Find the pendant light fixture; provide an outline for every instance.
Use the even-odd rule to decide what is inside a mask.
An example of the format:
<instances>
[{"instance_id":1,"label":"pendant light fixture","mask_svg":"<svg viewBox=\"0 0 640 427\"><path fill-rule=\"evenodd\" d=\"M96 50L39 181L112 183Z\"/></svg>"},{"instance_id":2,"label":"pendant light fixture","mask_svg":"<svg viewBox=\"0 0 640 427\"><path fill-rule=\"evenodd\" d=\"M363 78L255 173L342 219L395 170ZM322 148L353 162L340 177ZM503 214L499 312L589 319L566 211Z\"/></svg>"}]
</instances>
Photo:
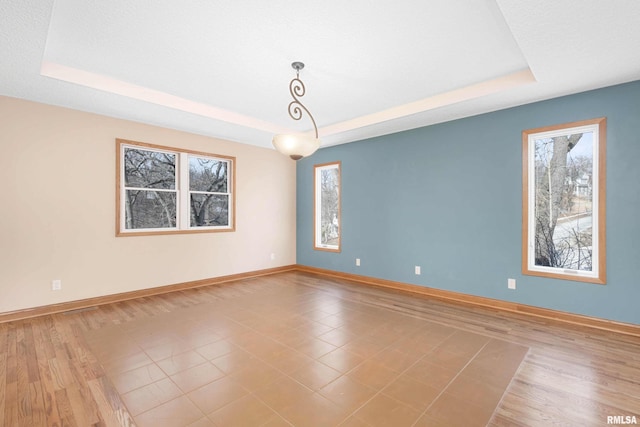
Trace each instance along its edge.
<instances>
[{"instance_id":1,"label":"pendant light fixture","mask_svg":"<svg viewBox=\"0 0 640 427\"><path fill-rule=\"evenodd\" d=\"M315 137L303 133L291 134L279 134L274 136L272 142L275 148L281 153L286 155L295 160L311 155L319 148L320 144L317 127L314 118L306 107L298 100L305 95L306 89L299 77L299 73L304 67L304 63L300 62L293 62L291 65L296 72L296 77L292 79L289 85L290 94L294 100L289 103L288 110L289 116L296 121L301 119L304 111L310 118L314 128L315 133Z\"/></svg>"}]
</instances>

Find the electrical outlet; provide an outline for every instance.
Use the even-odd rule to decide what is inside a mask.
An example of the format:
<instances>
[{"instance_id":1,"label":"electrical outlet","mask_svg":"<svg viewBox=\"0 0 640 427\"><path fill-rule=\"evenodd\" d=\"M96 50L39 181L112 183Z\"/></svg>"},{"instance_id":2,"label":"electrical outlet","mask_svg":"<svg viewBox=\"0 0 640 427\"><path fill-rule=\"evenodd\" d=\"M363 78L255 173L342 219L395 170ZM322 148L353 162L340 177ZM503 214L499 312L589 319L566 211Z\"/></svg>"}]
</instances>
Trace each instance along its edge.
<instances>
[{"instance_id":1,"label":"electrical outlet","mask_svg":"<svg viewBox=\"0 0 640 427\"><path fill-rule=\"evenodd\" d=\"M276 256L275 253L271 253L270 258L271 260L275 260Z\"/></svg>"},{"instance_id":2,"label":"electrical outlet","mask_svg":"<svg viewBox=\"0 0 640 427\"><path fill-rule=\"evenodd\" d=\"M61 284L61 280L56 279L58 280L52 280L52 289L53 291L57 291L61 290L62 285Z\"/></svg>"},{"instance_id":3,"label":"electrical outlet","mask_svg":"<svg viewBox=\"0 0 640 427\"><path fill-rule=\"evenodd\" d=\"M356 266L360 266L361 265L360 262L360 258L356 258L355 262Z\"/></svg>"},{"instance_id":4,"label":"electrical outlet","mask_svg":"<svg viewBox=\"0 0 640 427\"><path fill-rule=\"evenodd\" d=\"M415 266L415 273L416 275L420 275L421 273L421 267L419 266Z\"/></svg>"},{"instance_id":5,"label":"electrical outlet","mask_svg":"<svg viewBox=\"0 0 640 427\"><path fill-rule=\"evenodd\" d=\"M514 279L509 278L508 281L508 289L516 289L516 280Z\"/></svg>"}]
</instances>

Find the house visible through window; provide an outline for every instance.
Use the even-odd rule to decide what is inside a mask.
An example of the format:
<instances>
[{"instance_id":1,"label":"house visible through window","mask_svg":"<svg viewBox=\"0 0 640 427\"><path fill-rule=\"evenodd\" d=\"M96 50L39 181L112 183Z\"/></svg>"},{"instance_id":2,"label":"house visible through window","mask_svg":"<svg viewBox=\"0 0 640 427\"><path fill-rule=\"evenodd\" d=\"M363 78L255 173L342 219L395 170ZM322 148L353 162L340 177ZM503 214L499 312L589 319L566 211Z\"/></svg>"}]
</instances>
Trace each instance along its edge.
<instances>
[{"instance_id":1,"label":"house visible through window","mask_svg":"<svg viewBox=\"0 0 640 427\"><path fill-rule=\"evenodd\" d=\"M117 217L117 235L178 233L212 231L234 231L234 202L233 183L235 158L231 157L164 147L117 139L118 171L117 197L118 212Z\"/></svg>"}]
</instances>

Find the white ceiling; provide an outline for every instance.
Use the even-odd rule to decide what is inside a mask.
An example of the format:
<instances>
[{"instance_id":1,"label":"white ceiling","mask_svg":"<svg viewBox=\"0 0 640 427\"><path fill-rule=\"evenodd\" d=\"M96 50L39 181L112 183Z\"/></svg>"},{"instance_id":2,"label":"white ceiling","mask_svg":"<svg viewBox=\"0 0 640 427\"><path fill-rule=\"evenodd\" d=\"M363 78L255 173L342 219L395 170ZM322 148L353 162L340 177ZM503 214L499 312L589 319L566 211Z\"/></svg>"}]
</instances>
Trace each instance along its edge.
<instances>
[{"instance_id":1,"label":"white ceiling","mask_svg":"<svg viewBox=\"0 0 640 427\"><path fill-rule=\"evenodd\" d=\"M640 79L640 0L327 0L197 0L180 2L168 0L0 0L0 94L266 147L270 147L273 134L288 131L310 131L311 123L306 116L297 123L288 116L289 82L295 75L290 62L301 61L307 65L300 75L308 90L302 101L315 117L325 147L469 116L554 97Z\"/></svg>"}]
</instances>

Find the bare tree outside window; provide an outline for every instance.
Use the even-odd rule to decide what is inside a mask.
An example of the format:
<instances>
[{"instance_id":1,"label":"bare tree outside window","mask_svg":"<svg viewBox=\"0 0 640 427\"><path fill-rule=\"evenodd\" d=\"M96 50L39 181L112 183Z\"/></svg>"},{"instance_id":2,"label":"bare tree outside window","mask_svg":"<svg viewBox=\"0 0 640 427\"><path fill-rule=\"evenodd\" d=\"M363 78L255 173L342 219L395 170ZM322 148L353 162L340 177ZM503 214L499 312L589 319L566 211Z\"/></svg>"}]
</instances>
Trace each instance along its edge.
<instances>
[{"instance_id":1,"label":"bare tree outside window","mask_svg":"<svg viewBox=\"0 0 640 427\"><path fill-rule=\"evenodd\" d=\"M227 174L228 162L210 158L189 156L190 208L190 225L193 227L228 225L229 215L229 199L227 194Z\"/></svg>"},{"instance_id":2,"label":"bare tree outside window","mask_svg":"<svg viewBox=\"0 0 640 427\"><path fill-rule=\"evenodd\" d=\"M340 237L341 233L340 214L340 162L336 162L314 166L314 192L315 196L314 221L314 249L332 251L340 251Z\"/></svg>"},{"instance_id":3,"label":"bare tree outside window","mask_svg":"<svg viewBox=\"0 0 640 427\"><path fill-rule=\"evenodd\" d=\"M125 200L125 223L127 229L172 228L176 226L176 155L171 153L152 151L126 147L124 151L124 178L126 191Z\"/></svg>"},{"instance_id":4,"label":"bare tree outside window","mask_svg":"<svg viewBox=\"0 0 640 427\"><path fill-rule=\"evenodd\" d=\"M523 273L528 274L599 283L604 283L605 264L604 241L604 175L605 119L588 121L531 130L523 132L523 193Z\"/></svg>"}]
</instances>

